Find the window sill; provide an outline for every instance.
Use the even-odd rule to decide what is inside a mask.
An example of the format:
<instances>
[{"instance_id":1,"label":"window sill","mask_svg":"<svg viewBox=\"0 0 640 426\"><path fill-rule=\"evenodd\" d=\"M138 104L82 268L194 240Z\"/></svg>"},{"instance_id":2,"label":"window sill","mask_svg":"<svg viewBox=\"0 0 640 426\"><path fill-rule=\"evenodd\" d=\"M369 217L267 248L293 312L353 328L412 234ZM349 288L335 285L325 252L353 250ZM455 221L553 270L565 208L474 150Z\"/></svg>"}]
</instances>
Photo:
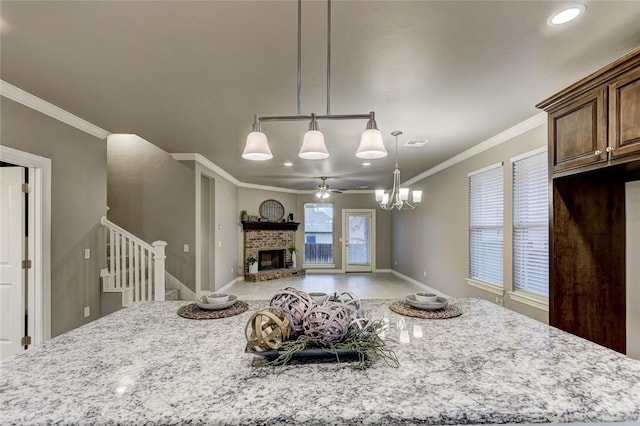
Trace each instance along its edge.
<instances>
[{"instance_id":1,"label":"window sill","mask_svg":"<svg viewBox=\"0 0 640 426\"><path fill-rule=\"evenodd\" d=\"M311 263L313 264L304 264L303 263L302 268L307 269L333 269L335 268L335 264L315 264Z\"/></svg>"},{"instance_id":2,"label":"window sill","mask_svg":"<svg viewBox=\"0 0 640 426\"><path fill-rule=\"evenodd\" d=\"M505 292L503 288L497 285L481 281L475 279L467 278L466 280L468 285L475 287L480 289L497 295L503 297Z\"/></svg>"},{"instance_id":3,"label":"window sill","mask_svg":"<svg viewBox=\"0 0 640 426\"><path fill-rule=\"evenodd\" d=\"M508 292L510 299L533 307L547 312L549 311L549 301L547 297L537 295L519 290L514 291L510 291Z\"/></svg>"}]
</instances>

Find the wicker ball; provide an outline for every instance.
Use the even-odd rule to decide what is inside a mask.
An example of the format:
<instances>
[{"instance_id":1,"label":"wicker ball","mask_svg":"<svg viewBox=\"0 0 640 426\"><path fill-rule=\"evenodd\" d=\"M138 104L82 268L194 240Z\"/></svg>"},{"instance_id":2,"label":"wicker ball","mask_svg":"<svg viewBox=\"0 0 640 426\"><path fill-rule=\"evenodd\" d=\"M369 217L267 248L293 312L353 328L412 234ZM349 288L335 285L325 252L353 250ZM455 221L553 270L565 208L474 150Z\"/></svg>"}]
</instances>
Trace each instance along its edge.
<instances>
[{"instance_id":1,"label":"wicker ball","mask_svg":"<svg viewBox=\"0 0 640 426\"><path fill-rule=\"evenodd\" d=\"M344 338L348 331L350 319L348 310L344 304L336 302L326 302L321 305L315 305L307 314L304 318L303 327L305 335L327 342L339 342Z\"/></svg>"},{"instance_id":2,"label":"wicker ball","mask_svg":"<svg viewBox=\"0 0 640 426\"><path fill-rule=\"evenodd\" d=\"M256 312L248 321L245 328L245 335L248 343L255 351L270 350L275 350L279 348L283 342L288 340L290 333L290 323L286 316L278 310L273 308L267 307Z\"/></svg>"},{"instance_id":3,"label":"wicker ball","mask_svg":"<svg viewBox=\"0 0 640 426\"><path fill-rule=\"evenodd\" d=\"M359 298L353 294L349 292L342 292L339 296L335 297L335 301L344 304L348 311L352 319L361 318L365 318L365 313Z\"/></svg>"},{"instance_id":4,"label":"wicker ball","mask_svg":"<svg viewBox=\"0 0 640 426\"><path fill-rule=\"evenodd\" d=\"M303 319L306 314L315 304L312 298L305 292L296 289L292 287L288 287L284 289L277 291L270 301L270 306L280 309L288 319L291 326L292 335L295 336L303 333L303 327L302 325Z\"/></svg>"}]
</instances>

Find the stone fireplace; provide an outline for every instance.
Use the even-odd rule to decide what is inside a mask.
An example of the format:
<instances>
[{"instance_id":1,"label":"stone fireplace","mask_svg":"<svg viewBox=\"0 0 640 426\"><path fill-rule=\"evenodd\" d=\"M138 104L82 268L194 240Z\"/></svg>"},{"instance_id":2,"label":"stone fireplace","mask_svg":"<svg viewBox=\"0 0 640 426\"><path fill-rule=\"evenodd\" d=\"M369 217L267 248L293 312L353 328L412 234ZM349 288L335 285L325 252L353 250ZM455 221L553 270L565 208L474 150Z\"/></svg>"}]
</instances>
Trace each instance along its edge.
<instances>
[{"instance_id":1,"label":"stone fireplace","mask_svg":"<svg viewBox=\"0 0 640 426\"><path fill-rule=\"evenodd\" d=\"M292 260L288 247L295 246L295 233L299 224L294 222L242 222L244 233L244 275L246 281L262 281L304 274L304 270L300 268L293 269L284 267L291 264ZM250 274L247 259L252 256L258 260L258 274Z\"/></svg>"}]
</instances>

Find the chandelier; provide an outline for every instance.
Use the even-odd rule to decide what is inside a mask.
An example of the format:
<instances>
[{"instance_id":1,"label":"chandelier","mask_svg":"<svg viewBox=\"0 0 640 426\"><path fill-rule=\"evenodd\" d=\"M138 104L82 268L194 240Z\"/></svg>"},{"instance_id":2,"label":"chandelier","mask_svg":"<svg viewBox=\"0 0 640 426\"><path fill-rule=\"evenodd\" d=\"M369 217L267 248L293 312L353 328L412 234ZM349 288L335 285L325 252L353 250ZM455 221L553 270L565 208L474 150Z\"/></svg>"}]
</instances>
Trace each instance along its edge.
<instances>
[{"instance_id":1,"label":"chandelier","mask_svg":"<svg viewBox=\"0 0 640 426\"><path fill-rule=\"evenodd\" d=\"M393 185L391 191L387 192L383 189L376 189L375 194L376 200L382 209L387 210L391 210L395 209L399 210L406 209L414 209L421 202L422 196L422 190L417 190L411 191L412 193L413 202L409 201L410 188L402 188L400 185L400 171L398 161L398 136L402 134L402 131L396 130L391 133L395 138L396 159L393 174Z\"/></svg>"},{"instance_id":2,"label":"chandelier","mask_svg":"<svg viewBox=\"0 0 640 426\"><path fill-rule=\"evenodd\" d=\"M261 128L261 123L279 121L309 121L308 131L304 135L302 145L298 155L300 158L312 160L328 158L330 154L326 147L324 137L318 126L317 120L344 120L367 119L367 125L361 136L360 143L355 155L363 159L375 159L385 157L387 153L375 120L375 113L372 111L367 114L348 114L336 115L330 113L330 75L331 53L331 0L327 0L327 78L326 115L318 115L314 113L307 115L301 115L301 5L302 1L298 0L298 22L297 81L297 115L285 116L265 116L255 115L252 130L248 135L242 157L248 160L268 160L274 157L268 143L268 138Z\"/></svg>"}]
</instances>

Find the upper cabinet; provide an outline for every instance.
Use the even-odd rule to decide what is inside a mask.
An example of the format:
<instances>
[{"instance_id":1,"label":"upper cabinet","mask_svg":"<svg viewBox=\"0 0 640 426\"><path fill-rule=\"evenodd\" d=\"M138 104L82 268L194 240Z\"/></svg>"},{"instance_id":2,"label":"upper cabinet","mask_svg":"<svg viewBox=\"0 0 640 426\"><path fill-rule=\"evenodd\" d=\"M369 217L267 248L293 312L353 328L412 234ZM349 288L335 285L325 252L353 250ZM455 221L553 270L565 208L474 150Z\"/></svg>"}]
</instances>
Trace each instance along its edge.
<instances>
[{"instance_id":1,"label":"upper cabinet","mask_svg":"<svg viewBox=\"0 0 640 426\"><path fill-rule=\"evenodd\" d=\"M636 68L625 73L609 85L609 147L611 158L614 159L629 155L638 154L640 151L640 68Z\"/></svg>"},{"instance_id":2,"label":"upper cabinet","mask_svg":"<svg viewBox=\"0 0 640 426\"><path fill-rule=\"evenodd\" d=\"M549 113L549 156L552 173L564 175L582 171L595 169L640 158L640 49L637 49L626 56L537 105Z\"/></svg>"}]
</instances>

